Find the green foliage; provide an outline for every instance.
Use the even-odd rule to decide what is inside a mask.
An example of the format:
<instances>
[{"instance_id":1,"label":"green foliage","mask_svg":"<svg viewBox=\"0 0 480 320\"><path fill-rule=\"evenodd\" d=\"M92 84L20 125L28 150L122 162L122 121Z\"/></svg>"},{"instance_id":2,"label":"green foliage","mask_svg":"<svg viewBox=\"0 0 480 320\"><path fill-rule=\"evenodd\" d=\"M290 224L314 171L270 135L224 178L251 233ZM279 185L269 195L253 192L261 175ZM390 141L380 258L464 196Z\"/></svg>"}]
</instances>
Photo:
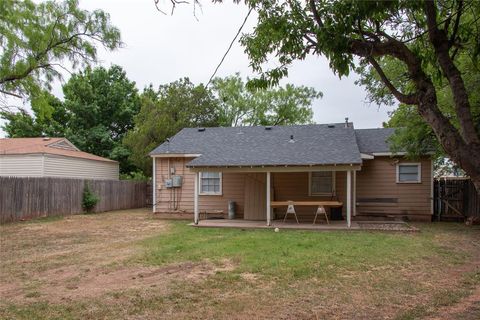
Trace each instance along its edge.
<instances>
[{"instance_id":1,"label":"green foliage","mask_svg":"<svg viewBox=\"0 0 480 320\"><path fill-rule=\"evenodd\" d=\"M2 49L0 53L0 92L4 95L26 98L37 105L40 110L49 109L43 94L43 89L50 89L51 80L62 78L58 68L64 68L61 64L67 62L74 67L81 66L87 66L96 61L97 55L96 43L107 49L114 50L120 46L120 33L118 29L110 24L110 19L108 14L100 10L89 12L78 7L78 0L66 0L62 2L52 0L38 3L29 0L23 1L5 0L0 2L0 45Z\"/></svg>"},{"instance_id":2,"label":"green foliage","mask_svg":"<svg viewBox=\"0 0 480 320\"><path fill-rule=\"evenodd\" d=\"M302 86L298 87L288 84L284 87L261 89L249 89L239 75L239 73L234 76L214 79L212 85L212 89L220 102L219 116L221 126L237 126L244 125L248 126L261 125L280 125L303 124L312 122L313 112L311 108L311 104L314 99L320 98L323 95L314 89Z\"/></svg>"},{"instance_id":3,"label":"green foliage","mask_svg":"<svg viewBox=\"0 0 480 320\"><path fill-rule=\"evenodd\" d=\"M37 137L41 136L58 137L62 137L65 135L65 131L69 118L68 112L65 108L64 104L58 98L47 92L42 93L44 99L41 106L37 105L37 101L32 102L32 109L35 116L31 116L26 110L21 109L17 112L0 111L0 117L6 121L2 128L6 132L9 137ZM44 113L48 110L48 114Z\"/></svg>"},{"instance_id":4,"label":"green foliage","mask_svg":"<svg viewBox=\"0 0 480 320\"><path fill-rule=\"evenodd\" d=\"M168 84L161 85L157 91L151 86L145 89L140 99L141 108L139 113L135 117L135 128L126 134L123 145L132 150L131 161L148 176L151 176L151 159L147 156L155 147L164 142L167 138L172 136L185 127L208 126L215 126L219 124L218 117L218 101L214 98L212 93L202 85L195 86L187 77Z\"/></svg>"},{"instance_id":5,"label":"green foliage","mask_svg":"<svg viewBox=\"0 0 480 320\"><path fill-rule=\"evenodd\" d=\"M128 161L130 152L121 142L127 131L133 128L133 118L138 113L140 106L140 101L135 83L128 79L124 70L119 66L114 65L107 69L100 67L93 69L88 68L81 72L73 75L63 87L65 98L65 107L69 114L68 124L65 129L65 136L74 144L83 151L112 159L120 162L121 172L131 172L134 168Z\"/></svg>"},{"instance_id":6,"label":"green foliage","mask_svg":"<svg viewBox=\"0 0 480 320\"><path fill-rule=\"evenodd\" d=\"M134 171L129 173L120 174L120 179L123 180L142 181L148 181L149 179L150 178L143 173L144 172L138 171Z\"/></svg>"},{"instance_id":7,"label":"green foliage","mask_svg":"<svg viewBox=\"0 0 480 320\"><path fill-rule=\"evenodd\" d=\"M432 129L423 119L419 114L416 106L400 104L398 108L390 114L390 118L383 126L399 128L391 140L391 147L393 151L406 151L409 158L417 158L421 155L427 152L433 152L437 170L439 170L440 175L445 174L458 169L445 159L446 154L435 135ZM480 132L480 93L478 89L480 86L480 74L479 70L467 56L463 55L458 58L458 66L462 72L464 80L470 99L472 116L477 126L477 128ZM454 102L450 86L444 82L436 82L438 105L443 114L446 115L455 127L459 128L458 119L454 109ZM362 70L362 82L370 82L369 89L370 97L373 102L380 103L386 99L392 99L391 94L386 92L375 71L371 70ZM402 72L399 73L394 61L390 60L384 62L384 69L392 80L403 82Z\"/></svg>"},{"instance_id":8,"label":"green foliage","mask_svg":"<svg viewBox=\"0 0 480 320\"><path fill-rule=\"evenodd\" d=\"M90 186L86 182L84 189L82 197L82 206L84 210L88 213L92 211L96 205L100 200L100 199L96 194L91 191Z\"/></svg>"}]
</instances>

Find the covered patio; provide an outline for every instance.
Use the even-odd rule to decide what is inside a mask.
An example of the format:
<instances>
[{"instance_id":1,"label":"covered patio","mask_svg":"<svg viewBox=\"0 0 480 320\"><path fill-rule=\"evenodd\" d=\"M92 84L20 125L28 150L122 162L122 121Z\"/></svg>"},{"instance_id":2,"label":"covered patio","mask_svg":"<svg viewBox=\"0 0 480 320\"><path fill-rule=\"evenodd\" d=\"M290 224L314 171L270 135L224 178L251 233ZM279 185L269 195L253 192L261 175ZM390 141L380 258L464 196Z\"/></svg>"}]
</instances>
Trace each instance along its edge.
<instances>
[{"instance_id":1,"label":"covered patio","mask_svg":"<svg viewBox=\"0 0 480 320\"><path fill-rule=\"evenodd\" d=\"M237 227L245 226L254 228L261 227L274 227L305 229L331 229L336 230L349 228L358 229L358 225L352 222L352 218L355 214L355 197L356 171L360 170L360 165L344 165L277 166L245 167L193 167L189 168L194 172L194 224L199 226L226 227ZM243 211L243 216L234 220L201 220L209 201L199 193L202 176L206 172L221 172L224 177L232 173L245 175L244 185L239 187L244 188ZM332 185L328 193L319 194L313 192L311 182L314 173L323 173L330 176ZM324 213L320 214L314 226L315 212L319 209L324 212L328 212L333 208L339 208L344 211L344 220L330 222ZM297 215L290 214L288 218L295 218L295 224L289 220L283 221L284 216L290 204L297 213L303 212L303 216L299 219L302 223L296 223ZM228 183L228 178L223 180L224 185ZM203 204L200 209L200 198Z\"/></svg>"}]
</instances>

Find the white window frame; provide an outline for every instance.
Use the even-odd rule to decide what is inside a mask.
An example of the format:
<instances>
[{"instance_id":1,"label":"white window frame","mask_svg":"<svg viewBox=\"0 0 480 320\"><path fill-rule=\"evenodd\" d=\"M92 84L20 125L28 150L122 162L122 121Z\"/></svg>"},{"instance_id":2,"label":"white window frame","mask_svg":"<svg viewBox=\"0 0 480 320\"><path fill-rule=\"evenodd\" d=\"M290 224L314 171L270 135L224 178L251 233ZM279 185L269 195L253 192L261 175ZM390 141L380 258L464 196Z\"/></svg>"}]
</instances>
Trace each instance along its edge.
<instances>
[{"instance_id":1,"label":"white window frame","mask_svg":"<svg viewBox=\"0 0 480 320\"><path fill-rule=\"evenodd\" d=\"M422 178L421 173L422 172L421 167L421 163L417 162L410 162L408 163L404 162L400 162L396 164L396 183L399 184L411 184L420 183L422 182ZM404 166L403 165L413 166L416 165L418 169L418 179L415 181L400 181L400 174L399 170L400 166Z\"/></svg>"},{"instance_id":2,"label":"white window frame","mask_svg":"<svg viewBox=\"0 0 480 320\"><path fill-rule=\"evenodd\" d=\"M308 187L309 196L334 196L336 192L336 171L330 171L332 175L332 188L331 192L327 193L312 193L312 173L314 172L309 172ZM319 171L314 171L317 172L321 172Z\"/></svg>"},{"instance_id":3,"label":"white window frame","mask_svg":"<svg viewBox=\"0 0 480 320\"><path fill-rule=\"evenodd\" d=\"M206 192L202 191L202 176L204 172L199 172L199 180L198 187L199 195L222 195L223 187L223 181L222 172L218 172L219 174L220 181L219 182L219 192L216 192L212 191ZM215 173L217 173L216 171Z\"/></svg>"}]
</instances>

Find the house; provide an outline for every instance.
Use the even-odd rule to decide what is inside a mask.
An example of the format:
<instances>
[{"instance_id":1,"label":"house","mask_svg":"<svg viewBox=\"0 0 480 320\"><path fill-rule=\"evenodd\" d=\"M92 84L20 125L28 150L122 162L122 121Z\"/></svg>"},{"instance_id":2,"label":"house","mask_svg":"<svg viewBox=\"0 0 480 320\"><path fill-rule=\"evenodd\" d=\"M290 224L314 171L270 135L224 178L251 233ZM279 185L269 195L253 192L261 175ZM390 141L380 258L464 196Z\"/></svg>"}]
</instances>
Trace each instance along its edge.
<instances>
[{"instance_id":1,"label":"house","mask_svg":"<svg viewBox=\"0 0 480 320\"><path fill-rule=\"evenodd\" d=\"M427 155L416 161L407 160L402 153L391 154L387 140L395 129L355 129L351 123L309 125L199 128L186 128L149 153L153 160L153 211L159 213L193 213L196 224L202 212L228 212L229 201L235 201L236 218L248 220L264 220L269 226L273 219L283 218L285 211L285 201L296 201L307 204L295 208L300 220L312 222L315 209L308 206L309 201L341 201L341 209L349 227L352 219L366 219L377 217L430 221L432 214L432 161Z\"/></svg>"},{"instance_id":2,"label":"house","mask_svg":"<svg viewBox=\"0 0 480 320\"><path fill-rule=\"evenodd\" d=\"M57 177L91 179L100 179L119 180L119 166L118 162L81 151L65 138L41 138L12 138L0 139L0 176L37 177Z\"/></svg>"}]
</instances>

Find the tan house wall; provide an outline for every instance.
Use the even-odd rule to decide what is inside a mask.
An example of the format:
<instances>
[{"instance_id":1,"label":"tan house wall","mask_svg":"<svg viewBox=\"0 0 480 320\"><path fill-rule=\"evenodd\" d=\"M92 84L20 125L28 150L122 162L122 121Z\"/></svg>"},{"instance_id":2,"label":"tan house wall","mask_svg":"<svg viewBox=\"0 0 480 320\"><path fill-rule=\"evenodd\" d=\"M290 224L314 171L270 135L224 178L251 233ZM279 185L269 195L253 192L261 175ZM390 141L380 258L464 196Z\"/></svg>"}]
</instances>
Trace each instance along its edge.
<instances>
[{"instance_id":1,"label":"tan house wall","mask_svg":"<svg viewBox=\"0 0 480 320\"><path fill-rule=\"evenodd\" d=\"M432 210L432 186L433 180L431 167L432 163L430 159L425 158L419 161L408 161L400 158L382 157L377 157L373 160L364 160L361 171L357 172L357 215L386 214L400 216L405 216L417 220L431 220ZM396 169L397 163L421 163L421 183L396 183ZM387 198L394 199L394 203L370 202L362 201L362 199L370 199L374 200L374 198Z\"/></svg>"},{"instance_id":2,"label":"tan house wall","mask_svg":"<svg viewBox=\"0 0 480 320\"><path fill-rule=\"evenodd\" d=\"M396 172L395 159L388 157L377 157L373 160L364 160L361 171L357 171L357 199L368 198L385 198L396 199L396 203L358 203L357 210L357 216L372 214L386 214L406 216L419 220L429 220L431 216L431 161L427 159L422 160L422 182L415 184L396 184ZM156 212L170 213L175 212L193 213L194 191L194 173L184 166L193 158L156 158ZM221 210L226 214L228 210L228 200L236 201L237 218L243 217L244 209L245 181L247 173L234 173L224 172L222 176L222 195L199 195L199 207L200 213L214 210ZM309 172L273 172L272 177L272 200L330 200L332 197L309 196ZM346 204L346 171L337 171L335 177L336 199ZM181 188L164 188L164 180L170 177L168 167L175 168L175 174L183 176L183 184ZM296 207L300 220L311 221L315 208L309 207ZM276 218L282 218L285 211L282 207L274 210ZM174 196L177 204L174 208L173 202ZM344 216L346 210L344 205Z\"/></svg>"},{"instance_id":3,"label":"tan house wall","mask_svg":"<svg viewBox=\"0 0 480 320\"><path fill-rule=\"evenodd\" d=\"M194 197L194 178L195 174L184 165L193 159L191 158L156 158L156 208L155 212L182 212L193 213ZM206 211L221 210L226 214L228 211L228 201L232 200L236 202L236 213L239 218L243 217L244 205L244 193L245 173L222 173L222 195L199 195L199 209L201 213ZM169 175L169 167L175 169L175 174L183 176L182 188L165 188L164 183L171 175ZM176 204L174 206L174 196Z\"/></svg>"}]
</instances>

